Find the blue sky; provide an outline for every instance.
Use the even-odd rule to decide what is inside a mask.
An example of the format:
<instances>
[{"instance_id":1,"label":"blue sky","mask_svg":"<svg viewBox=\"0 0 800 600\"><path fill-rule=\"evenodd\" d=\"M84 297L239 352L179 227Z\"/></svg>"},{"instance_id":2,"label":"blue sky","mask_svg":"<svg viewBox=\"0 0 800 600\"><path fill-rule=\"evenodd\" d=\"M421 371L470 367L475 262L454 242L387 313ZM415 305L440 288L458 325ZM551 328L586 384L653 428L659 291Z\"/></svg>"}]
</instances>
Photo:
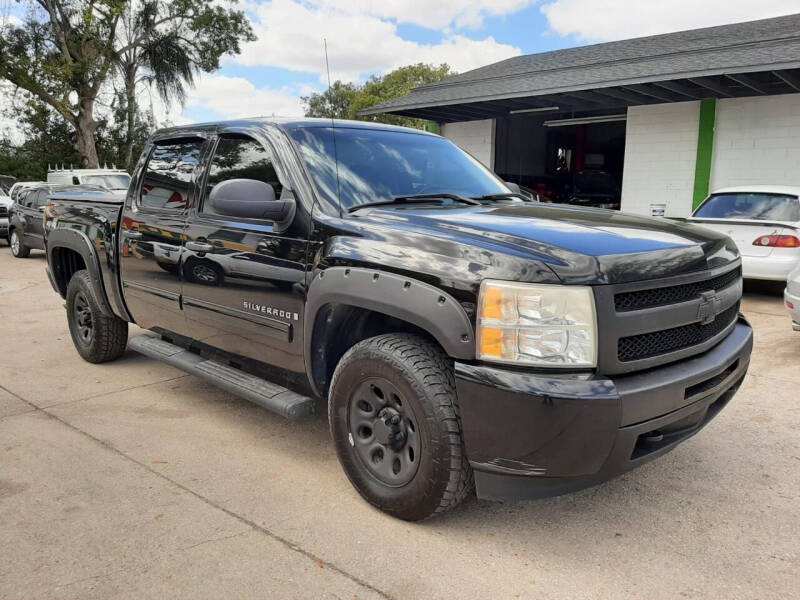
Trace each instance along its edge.
<instances>
[{"instance_id":1,"label":"blue sky","mask_svg":"<svg viewBox=\"0 0 800 600\"><path fill-rule=\"evenodd\" d=\"M513 56L581 45L776 16L799 11L798 0L702 0L703 11L698 11L696 0L268 0L242 0L238 3L251 20L257 40L244 46L240 55L224 59L220 71L199 77L184 106L164 106L146 89L140 90L140 101L151 102L158 121L177 123L259 115L302 115L301 96L324 89L326 80L322 38L327 38L332 78L355 82L409 63L447 63L459 73ZM0 1L0 23L21 16L26 2Z\"/></svg>"},{"instance_id":2,"label":"blue sky","mask_svg":"<svg viewBox=\"0 0 800 600\"><path fill-rule=\"evenodd\" d=\"M456 71L464 71L520 54L534 53L574 46L788 14L798 10L797 0L703 0L703 12L697 10L696 0L466 0L286 0L248 1L242 3L260 40L246 46L240 56L226 59L220 72L202 78L185 107L171 110L169 117L181 122L260 114L293 115L302 113L299 96L325 89L323 38L327 38L332 78L360 82L373 73L384 73L403 64L448 62Z\"/></svg>"}]
</instances>

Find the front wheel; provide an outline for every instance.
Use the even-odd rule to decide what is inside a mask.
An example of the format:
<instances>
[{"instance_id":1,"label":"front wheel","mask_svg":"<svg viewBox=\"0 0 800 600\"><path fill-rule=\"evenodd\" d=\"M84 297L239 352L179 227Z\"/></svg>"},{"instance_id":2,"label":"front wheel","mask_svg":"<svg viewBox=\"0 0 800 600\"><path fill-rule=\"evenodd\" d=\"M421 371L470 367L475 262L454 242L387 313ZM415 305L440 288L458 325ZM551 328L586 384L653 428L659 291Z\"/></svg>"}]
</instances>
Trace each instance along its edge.
<instances>
[{"instance_id":1,"label":"front wheel","mask_svg":"<svg viewBox=\"0 0 800 600\"><path fill-rule=\"evenodd\" d=\"M378 508L401 519L414 521L423 519L456 506L472 490L472 473L464 451L452 363L437 345L419 336L407 334L386 334L362 341L346 352L334 371L329 398L329 423L338 457L351 483L366 500Z\"/></svg>"},{"instance_id":2,"label":"front wheel","mask_svg":"<svg viewBox=\"0 0 800 600\"><path fill-rule=\"evenodd\" d=\"M113 315L105 315L101 310L91 283L91 279L87 270L80 270L75 273L70 280L67 288L66 303L68 323L74 345L80 355L88 362L99 363L114 360L123 354L126 348L129 323Z\"/></svg>"},{"instance_id":3,"label":"front wheel","mask_svg":"<svg viewBox=\"0 0 800 600\"><path fill-rule=\"evenodd\" d=\"M25 258L29 256L30 250L24 243L21 238L21 237L15 228L11 233L9 238L9 242L13 256L17 258Z\"/></svg>"}]
</instances>

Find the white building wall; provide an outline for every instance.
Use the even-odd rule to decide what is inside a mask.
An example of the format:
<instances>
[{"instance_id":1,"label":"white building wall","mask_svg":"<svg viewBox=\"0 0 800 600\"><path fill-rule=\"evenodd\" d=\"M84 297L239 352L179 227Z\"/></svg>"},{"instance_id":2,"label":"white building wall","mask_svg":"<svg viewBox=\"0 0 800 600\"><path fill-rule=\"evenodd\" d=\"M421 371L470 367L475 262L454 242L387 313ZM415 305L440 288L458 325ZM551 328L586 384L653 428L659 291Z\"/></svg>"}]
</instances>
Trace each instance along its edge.
<instances>
[{"instance_id":1,"label":"white building wall","mask_svg":"<svg viewBox=\"0 0 800 600\"><path fill-rule=\"evenodd\" d=\"M666 216L686 216L691 213L699 123L699 101L629 107L628 111L621 205L622 211L651 215L651 204L664 204Z\"/></svg>"},{"instance_id":2,"label":"white building wall","mask_svg":"<svg viewBox=\"0 0 800 600\"><path fill-rule=\"evenodd\" d=\"M743 184L779 184L800 185L800 94L788 94L779 96L723 99L717 101L716 123L710 189Z\"/></svg>"},{"instance_id":3,"label":"white building wall","mask_svg":"<svg viewBox=\"0 0 800 600\"><path fill-rule=\"evenodd\" d=\"M441 134L475 157L490 169L494 170L494 136L495 128L493 119L485 120L451 123L442 125Z\"/></svg>"}]
</instances>

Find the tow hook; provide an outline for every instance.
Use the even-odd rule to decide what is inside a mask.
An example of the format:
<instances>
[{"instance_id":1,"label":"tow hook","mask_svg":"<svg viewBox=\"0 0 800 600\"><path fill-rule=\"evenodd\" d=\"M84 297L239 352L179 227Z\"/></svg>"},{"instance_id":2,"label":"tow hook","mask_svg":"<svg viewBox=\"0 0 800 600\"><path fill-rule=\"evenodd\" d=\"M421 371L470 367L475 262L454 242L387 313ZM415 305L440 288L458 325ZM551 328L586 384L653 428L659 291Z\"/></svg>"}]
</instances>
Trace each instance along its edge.
<instances>
[{"instance_id":1,"label":"tow hook","mask_svg":"<svg viewBox=\"0 0 800 600\"><path fill-rule=\"evenodd\" d=\"M646 443L657 443L663 441L664 437L662 433L657 430L654 430L641 435L642 441Z\"/></svg>"}]
</instances>

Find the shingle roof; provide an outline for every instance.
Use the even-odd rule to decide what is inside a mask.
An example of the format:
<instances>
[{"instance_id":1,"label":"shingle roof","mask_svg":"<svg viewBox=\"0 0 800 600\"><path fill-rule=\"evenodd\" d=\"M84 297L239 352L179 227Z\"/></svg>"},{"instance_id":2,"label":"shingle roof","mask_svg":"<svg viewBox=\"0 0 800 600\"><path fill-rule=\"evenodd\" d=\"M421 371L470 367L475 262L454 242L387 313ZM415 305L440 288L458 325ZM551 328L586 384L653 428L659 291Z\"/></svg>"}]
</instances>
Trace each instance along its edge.
<instances>
[{"instance_id":1,"label":"shingle roof","mask_svg":"<svg viewBox=\"0 0 800 600\"><path fill-rule=\"evenodd\" d=\"M511 58L451 77L439 83L415 89L407 95L364 110L361 114L372 114L512 98L521 98L659 82L665 82L723 75L794 69L800 68L800 14L735 24L592 45Z\"/></svg>"}]
</instances>

